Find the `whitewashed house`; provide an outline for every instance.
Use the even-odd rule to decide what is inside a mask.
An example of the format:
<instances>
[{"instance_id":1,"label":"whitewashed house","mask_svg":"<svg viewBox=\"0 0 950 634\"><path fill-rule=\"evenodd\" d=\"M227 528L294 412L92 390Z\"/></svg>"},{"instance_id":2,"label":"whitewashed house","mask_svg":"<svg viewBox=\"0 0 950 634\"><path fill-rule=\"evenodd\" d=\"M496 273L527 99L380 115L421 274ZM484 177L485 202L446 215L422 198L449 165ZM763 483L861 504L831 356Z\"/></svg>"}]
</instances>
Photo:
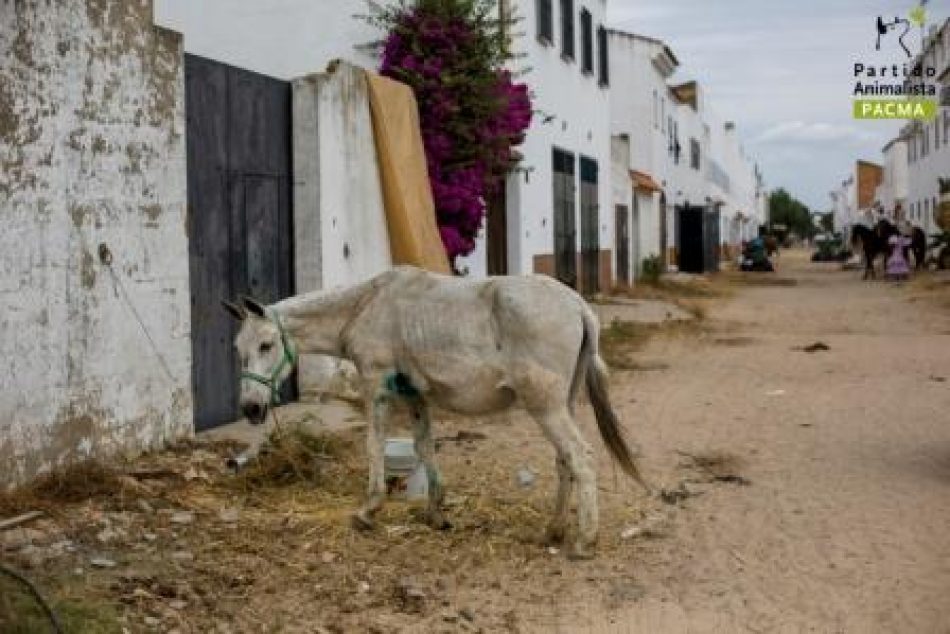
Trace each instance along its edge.
<instances>
[{"instance_id":1,"label":"whitewashed house","mask_svg":"<svg viewBox=\"0 0 950 634\"><path fill-rule=\"evenodd\" d=\"M672 178L675 188L673 195L673 202L676 207L704 207L711 203L706 178L706 160L711 133L706 122L704 96L701 92L700 85L694 80L671 87L669 92L672 106L667 125L671 133L671 143L673 147L673 161Z\"/></svg>"},{"instance_id":2,"label":"whitewashed house","mask_svg":"<svg viewBox=\"0 0 950 634\"><path fill-rule=\"evenodd\" d=\"M843 234L846 240L850 233L850 229L858 220L855 176L853 174L844 180L829 193L832 203L833 223L834 231Z\"/></svg>"},{"instance_id":3,"label":"whitewashed house","mask_svg":"<svg viewBox=\"0 0 950 634\"><path fill-rule=\"evenodd\" d=\"M721 249L727 257L743 241L755 235L759 226L765 222L765 191L760 175L741 147L734 124L722 120L710 106L698 81L670 83L680 63L662 40L611 29L610 40L613 83L611 90L611 132L615 140L615 160L623 161L622 147L629 147L627 164L614 166L615 179L628 170L633 193L627 195L616 182L614 186L618 228L628 205L632 211L631 239L637 258L660 254L666 267L681 266L685 250L691 253L687 268L706 271L713 267ZM693 257L697 238L702 242L705 261L699 265Z\"/></svg>"},{"instance_id":4,"label":"whitewashed house","mask_svg":"<svg viewBox=\"0 0 950 634\"><path fill-rule=\"evenodd\" d=\"M909 183L908 158L908 144L902 136L898 136L887 143L882 150L883 158L882 169L883 167L882 181L876 191L876 201L885 216L895 221L910 220L910 215L907 206L907 202Z\"/></svg>"},{"instance_id":5,"label":"whitewashed house","mask_svg":"<svg viewBox=\"0 0 950 634\"><path fill-rule=\"evenodd\" d=\"M635 279L644 258L659 257L666 261L668 249L674 244L672 214L672 175L675 132L672 117L673 106L667 83L677 69L679 62L672 50L664 43L657 39L612 29L609 34L611 86L610 103L611 133L614 139L621 139L628 156L617 157L624 163L615 170L619 178L625 173L629 180L622 185L614 183L615 192L630 192L629 203L621 193L616 196L614 201L617 217L631 213L629 222L631 239L630 280Z\"/></svg>"},{"instance_id":6,"label":"whitewashed house","mask_svg":"<svg viewBox=\"0 0 950 634\"><path fill-rule=\"evenodd\" d=\"M936 118L929 121L913 121L902 130L901 136L907 140L907 153L908 165L907 218L912 224L921 227L928 235L937 231L934 216L939 204L939 178L950 178L950 104L939 108ZM922 52L910 64L914 66L920 65L925 69L933 69L933 78L928 81L939 91L942 86L938 80L943 77L945 83L950 75L950 19L946 19L941 25L932 27L924 42Z\"/></svg>"}]
</instances>

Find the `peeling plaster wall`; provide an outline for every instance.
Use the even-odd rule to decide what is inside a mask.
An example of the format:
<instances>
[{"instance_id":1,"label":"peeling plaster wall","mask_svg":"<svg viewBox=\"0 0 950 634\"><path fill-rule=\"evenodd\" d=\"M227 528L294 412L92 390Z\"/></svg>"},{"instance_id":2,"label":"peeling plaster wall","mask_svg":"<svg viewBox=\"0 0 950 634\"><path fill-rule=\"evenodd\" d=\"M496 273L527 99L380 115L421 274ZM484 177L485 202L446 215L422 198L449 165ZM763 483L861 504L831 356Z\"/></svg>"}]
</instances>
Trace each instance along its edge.
<instances>
[{"instance_id":1,"label":"peeling plaster wall","mask_svg":"<svg viewBox=\"0 0 950 634\"><path fill-rule=\"evenodd\" d=\"M192 432L190 375L191 359L187 237L185 230L186 193L182 48L180 35L152 26L151 0L0 0L0 213L4 222L0 237L0 486L12 484L59 464L89 456L141 450Z\"/></svg>"}]
</instances>

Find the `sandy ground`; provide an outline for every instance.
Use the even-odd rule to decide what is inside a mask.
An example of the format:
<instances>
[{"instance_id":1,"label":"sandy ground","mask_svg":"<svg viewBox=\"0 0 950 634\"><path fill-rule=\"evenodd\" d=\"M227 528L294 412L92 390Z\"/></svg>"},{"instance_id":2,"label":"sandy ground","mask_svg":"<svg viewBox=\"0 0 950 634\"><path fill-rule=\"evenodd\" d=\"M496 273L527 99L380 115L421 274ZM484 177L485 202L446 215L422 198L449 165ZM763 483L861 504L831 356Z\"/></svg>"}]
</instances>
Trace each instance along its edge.
<instances>
[{"instance_id":1,"label":"sandy ground","mask_svg":"<svg viewBox=\"0 0 950 634\"><path fill-rule=\"evenodd\" d=\"M930 304L910 287L860 282L857 274L805 262L803 254L792 252L780 259L781 276L796 280L798 285L749 287L711 311L711 326L723 335L690 342L656 341L644 351L671 364L667 372L620 375L614 385L625 421L643 447L652 475L669 479L677 451L723 450L742 458L751 487L714 488L686 503L675 516L675 532L630 565L646 596L607 618L597 612L560 623L561 632L950 632L950 384L941 380L950 377L950 304ZM793 350L820 341L831 349L812 353Z\"/></svg>"},{"instance_id":2,"label":"sandy ground","mask_svg":"<svg viewBox=\"0 0 950 634\"><path fill-rule=\"evenodd\" d=\"M640 446L648 479L671 495L653 499L617 474L596 435L590 409L581 406L579 418L599 457L602 529L598 558L574 563L539 541L554 495L553 454L533 423L521 413L481 421L439 420L437 435L444 438L475 429L485 437L439 443L454 530L436 533L420 523L411 504L388 504L377 533L355 533L345 519L360 497L364 471L358 434L349 453L314 481L235 484L209 449L187 447L128 466L122 491L54 507L17 542L0 533L0 553L41 582L61 609L95 621L76 632L539 632L642 633L747 632L950 633L950 285L938 277L903 286L860 282L860 273L807 262L804 252L786 252L781 256L779 277L731 278L729 297L705 301L702 325L657 332L631 349L637 370L613 372L611 394L629 435ZM519 486L516 475L523 468L537 475L529 486ZM799 349L818 342L830 349L809 352ZM106 556L112 566L89 565Z\"/></svg>"}]
</instances>

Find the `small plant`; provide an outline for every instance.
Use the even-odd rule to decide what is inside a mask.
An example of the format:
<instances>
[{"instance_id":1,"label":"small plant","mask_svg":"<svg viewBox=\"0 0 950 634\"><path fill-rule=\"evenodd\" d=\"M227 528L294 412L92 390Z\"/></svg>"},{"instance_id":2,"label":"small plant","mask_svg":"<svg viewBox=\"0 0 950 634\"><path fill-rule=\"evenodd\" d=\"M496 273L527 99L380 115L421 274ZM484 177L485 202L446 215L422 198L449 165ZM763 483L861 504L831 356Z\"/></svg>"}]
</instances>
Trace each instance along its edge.
<instances>
[{"instance_id":1,"label":"small plant","mask_svg":"<svg viewBox=\"0 0 950 634\"><path fill-rule=\"evenodd\" d=\"M659 281L662 271L662 263L660 257L655 254L643 259L641 267L641 281L655 286Z\"/></svg>"}]
</instances>

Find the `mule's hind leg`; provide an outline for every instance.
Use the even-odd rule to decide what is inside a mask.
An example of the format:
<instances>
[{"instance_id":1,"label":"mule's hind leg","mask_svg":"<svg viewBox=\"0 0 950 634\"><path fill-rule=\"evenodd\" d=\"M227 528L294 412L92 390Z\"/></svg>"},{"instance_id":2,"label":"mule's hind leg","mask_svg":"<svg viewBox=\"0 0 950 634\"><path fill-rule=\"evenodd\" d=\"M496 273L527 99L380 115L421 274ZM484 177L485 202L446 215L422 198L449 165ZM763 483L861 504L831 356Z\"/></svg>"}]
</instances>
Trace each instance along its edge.
<instances>
[{"instance_id":1,"label":"mule's hind leg","mask_svg":"<svg viewBox=\"0 0 950 634\"><path fill-rule=\"evenodd\" d=\"M569 511L570 496L573 488L573 483L568 455L561 455L559 451L555 461L558 478L558 489L556 494L554 515L546 531L545 541L550 544L559 544L564 541Z\"/></svg>"},{"instance_id":2,"label":"mule's hind leg","mask_svg":"<svg viewBox=\"0 0 950 634\"><path fill-rule=\"evenodd\" d=\"M445 519L442 511L443 491L441 476L434 460L435 449L431 431L431 422L428 405L420 398L414 398L411 402L415 446L415 450L426 471L428 497L427 520L435 528L442 530L450 529L453 525Z\"/></svg>"},{"instance_id":3,"label":"mule's hind leg","mask_svg":"<svg viewBox=\"0 0 950 634\"><path fill-rule=\"evenodd\" d=\"M567 470L559 469L560 482L556 503L556 513L551 527L556 533L559 521L562 527L566 519L571 480L565 481L569 476L576 484L578 495L578 534L569 556L576 559L587 559L593 557L593 548L597 542L598 524L597 491L593 455L590 445L584 440L566 405L552 409L532 412L548 439L554 444L557 455L565 457Z\"/></svg>"},{"instance_id":4,"label":"mule's hind leg","mask_svg":"<svg viewBox=\"0 0 950 634\"><path fill-rule=\"evenodd\" d=\"M375 382L365 389L368 424L367 433L368 483L366 503L352 516L355 526L362 529L372 529L375 525L373 517L383 504L386 494L384 463L384 437L385 423L390 414L393 396L379 389L379 383Z\"/></svg>"}]
</instances>

